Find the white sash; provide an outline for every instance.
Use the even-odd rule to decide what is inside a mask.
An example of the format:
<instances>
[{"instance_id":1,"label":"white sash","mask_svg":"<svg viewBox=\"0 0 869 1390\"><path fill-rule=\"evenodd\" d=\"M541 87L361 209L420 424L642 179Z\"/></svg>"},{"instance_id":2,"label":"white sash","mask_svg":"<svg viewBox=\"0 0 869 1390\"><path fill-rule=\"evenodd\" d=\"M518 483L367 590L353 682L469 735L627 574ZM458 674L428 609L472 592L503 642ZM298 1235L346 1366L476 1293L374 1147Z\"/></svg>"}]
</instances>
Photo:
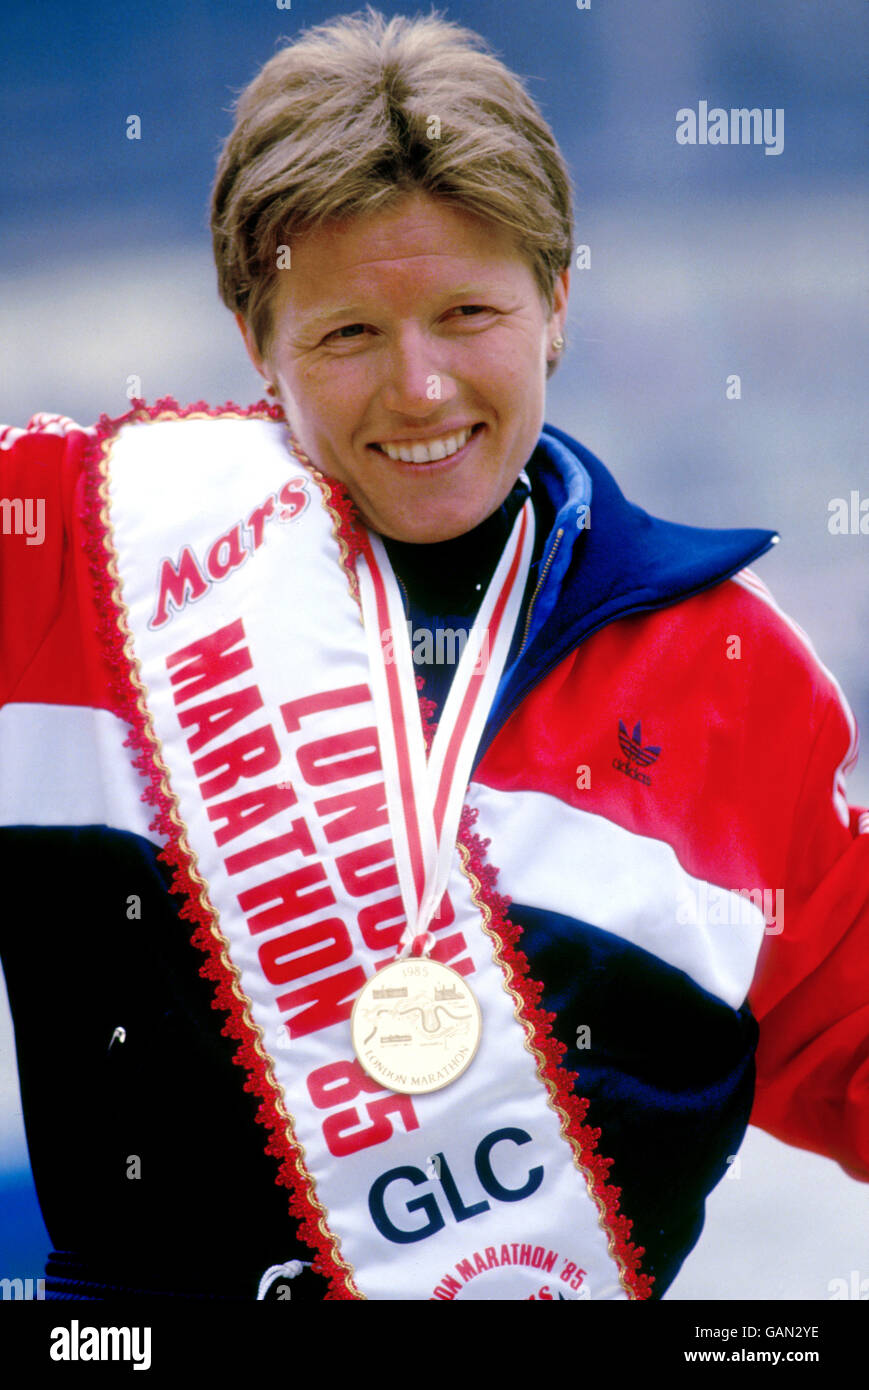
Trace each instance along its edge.
<instances>
[{"instance_id":1,"label":"white sash","mask_svg":"<svg viewBox=\"0 0 869 1390\"><path fill-rule=\"evenodd\" d=\"M220 1006L232 1006L235 1032L260 1095L282 1181L294 1184L293 1206L337 1297L429 1299L623 1298L648 1296L598 1159L538 1018L520 1018L522 982L465 848L452 858L443 909L428 922L431 900L420 908L436 943L431 954L469 978L483 1015L482 1041L469 1070L443 1089L412 1097L383 1090L355 1061L350 1039L351 1005L364 980L395 956L406 927L387 813L368 645L348 566L342 566L329 486L291 454L285 424L229 411L217 417L173 415L126 425L100 445L108 502L104 548L120 575L116 620L134 661L130 698L181 884L191 889L186 915L200 923L196 944L208 945ZM443 742L422 774L437 788L447 746ZM105 595L116 588L110 562L103 577Z\"/></svg>"}]
</instances>

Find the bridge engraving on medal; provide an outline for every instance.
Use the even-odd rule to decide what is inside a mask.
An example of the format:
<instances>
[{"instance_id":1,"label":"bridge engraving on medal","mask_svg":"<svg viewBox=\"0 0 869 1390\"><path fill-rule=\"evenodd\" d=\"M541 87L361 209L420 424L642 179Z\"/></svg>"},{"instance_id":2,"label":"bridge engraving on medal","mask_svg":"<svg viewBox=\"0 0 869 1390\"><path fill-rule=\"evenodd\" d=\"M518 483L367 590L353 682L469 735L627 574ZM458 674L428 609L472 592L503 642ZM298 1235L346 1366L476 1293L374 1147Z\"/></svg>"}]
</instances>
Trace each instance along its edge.
<instances>
[{"instance_id":1,"label":"bridge engraving on medal","mask_svg":"<svg viewBox=\"0 0 869 1390\"><path fill-rule=\"evenodd\" d=\"M352 1041L358 1060L367 1074L387 1088L404 1094L421 1094L437 1090L456 1080L471 1064L481 1037L481 1014L476 998L464 978L451 968L426 957L406 957L385 967L366 983L355 1002L351 1018Z\"/></svg>"}]
</instances>

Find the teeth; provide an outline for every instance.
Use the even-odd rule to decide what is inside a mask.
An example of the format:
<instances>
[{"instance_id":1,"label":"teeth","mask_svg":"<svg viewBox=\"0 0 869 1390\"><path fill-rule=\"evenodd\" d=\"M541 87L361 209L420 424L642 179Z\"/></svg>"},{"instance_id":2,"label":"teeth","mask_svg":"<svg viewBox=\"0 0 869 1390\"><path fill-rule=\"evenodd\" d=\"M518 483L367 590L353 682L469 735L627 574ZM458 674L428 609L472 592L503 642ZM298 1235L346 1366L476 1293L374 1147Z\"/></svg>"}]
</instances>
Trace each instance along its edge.
<instances>
[{"instance_id":1,"label":"teeth","mask_svg":"<svg viewBox=\"0 0 869 1390\"><path fill-rule=\"evenodd\" d=\"M418 442L397 444L385 443L380 446L393 461L420 464L442 460L449 457L463 447L471 437L472 428L465 428L456 434L429 441L425 443Z\"/></svg>"}]
</instances>

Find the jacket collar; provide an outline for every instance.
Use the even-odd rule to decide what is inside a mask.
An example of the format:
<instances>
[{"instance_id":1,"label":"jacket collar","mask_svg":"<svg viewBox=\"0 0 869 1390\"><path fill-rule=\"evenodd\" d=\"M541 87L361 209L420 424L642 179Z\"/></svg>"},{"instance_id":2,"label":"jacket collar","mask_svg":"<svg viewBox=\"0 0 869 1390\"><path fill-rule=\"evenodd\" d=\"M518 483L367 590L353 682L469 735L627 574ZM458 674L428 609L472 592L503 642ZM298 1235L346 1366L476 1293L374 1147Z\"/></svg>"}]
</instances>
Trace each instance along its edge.
<instances>
[{"instance_id":1,"label":"jacket collar","mask_svg":"<svg viewBox=\"0 0 869 1390\"><path fill-rule=\"evenodd\" d=\"M532 576L530 599L478 750L478 761L496 733L527 693L584 639L605 625L627 615L666 607L722 582L768 551L780 538L769 530L699 528L660 520L626 499L600 460L562 431L546 424L528 468L538 513L555 517Z\"/></svg>"}]
</instances>

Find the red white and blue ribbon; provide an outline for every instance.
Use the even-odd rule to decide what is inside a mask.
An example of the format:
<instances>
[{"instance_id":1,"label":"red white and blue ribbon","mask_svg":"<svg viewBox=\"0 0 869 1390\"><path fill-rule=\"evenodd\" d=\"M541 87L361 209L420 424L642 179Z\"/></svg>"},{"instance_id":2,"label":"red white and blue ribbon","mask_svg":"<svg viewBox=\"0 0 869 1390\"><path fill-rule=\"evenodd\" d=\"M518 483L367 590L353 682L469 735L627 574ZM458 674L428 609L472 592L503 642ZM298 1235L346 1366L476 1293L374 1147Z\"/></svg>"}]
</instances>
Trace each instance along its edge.
<instances>
[{"instance_id":1,"label":"red white and blue ribbon","mask_svg":"<svg viewBox=\"0 0 869 1390\"><path fill-rule=\"evenodd\" d=\"M400 886L408 924L400 954L418 953L444 897L455 854L456 836L474 756L503 672L521 608L534 545L534 512L529 498L517 517L460 658L428 757L425 750L411 650L401 595L381 539L371 532L365 536L357 569L392 834Z\"/></svg>"}]
</instances>

